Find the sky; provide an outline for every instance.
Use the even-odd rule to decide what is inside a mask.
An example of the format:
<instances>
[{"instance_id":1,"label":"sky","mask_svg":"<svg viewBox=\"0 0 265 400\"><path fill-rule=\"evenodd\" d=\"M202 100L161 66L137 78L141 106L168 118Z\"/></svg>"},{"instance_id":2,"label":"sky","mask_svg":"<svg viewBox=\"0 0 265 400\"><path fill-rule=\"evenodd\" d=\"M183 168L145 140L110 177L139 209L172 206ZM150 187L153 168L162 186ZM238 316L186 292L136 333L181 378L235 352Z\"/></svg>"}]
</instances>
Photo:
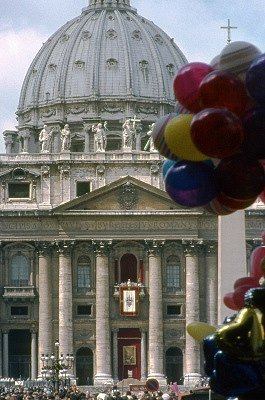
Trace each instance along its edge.
<instances>
[{"instance_id":1,"label":"sky","mask_svg":"<svg viewBox=\"0 0 265 400\"><path fill-rule=\"evenodd\" d=\"M175 42L190 62L199 61L208 63L223 50L226 45L227 37L227 30L220 27L226 26L229 18L232 26L238 27L231 30L231 41L245 41L253 44L259 48L261 52L265 52L265 0L131 0L131 6L137 9L138 14L152 21L166 32ZM2 136L4 130L15 130L16 122L15 113L17 109L21 87L29 65L44 42L58 29L65 23L81 14L83 8L88 6L89 0L0 0L0 153L5 153L5 148Z\"/></svg>"}]
</instances>

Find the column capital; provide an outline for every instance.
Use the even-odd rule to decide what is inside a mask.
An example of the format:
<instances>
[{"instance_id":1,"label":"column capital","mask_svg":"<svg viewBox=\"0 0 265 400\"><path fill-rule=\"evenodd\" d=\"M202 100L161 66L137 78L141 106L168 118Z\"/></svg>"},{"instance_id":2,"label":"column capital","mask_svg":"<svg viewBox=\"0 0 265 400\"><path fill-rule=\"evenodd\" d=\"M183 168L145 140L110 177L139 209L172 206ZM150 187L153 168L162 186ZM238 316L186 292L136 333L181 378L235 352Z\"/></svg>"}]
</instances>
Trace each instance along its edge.
<instances>
[{"instance_id":1,"label":"column capital","mask_svg":"<svg viewBox=\"0 0 265 400\"><path fill-rule=\"evenodd\" d=\"M35 241L35 246L38 252L39 256L49 256L50 254L51 249L53 245L53 242L43 241Z\"/></svg>"},{"instance_id":2,"label":"column capital","mask_svg":"<svg viewBox=\"0 0 265 400\"><path fill-rule=\"evenodd\" d=\"M106 257L109 253L110 247L112 244L112 240L94 240L93 238L92 243L93 249L96 255L96 256L100 256L105 255Z\"/></svg>"},{"instance_id":3,"label":"column capital","mask_svg":"<svg viewBox=\"0 0 265 400\"><path fill-rule=\"evenodd\" d=\"M150 256L151 255L156 256L160 255L163 247L165 243L165 240L145 240L145 245Z\"/></svg>"},{"instance_id":4,"label":"column capital","mask_svg":"<svg viewBox=\"0 0 265 400\"><path fill-rule=\"evenodd\" d=\"M206 256L215 255L217 251L218 245L217 247L217 242L213 241L206 241L204 242L205 248L205 252Z\"/></svg>"},{"instance_id":5,"label":"column capital","mask_svg":"<svg viewBox=\"0 0 265 400\"><path fill-rule=\"evenodd\" d=\"M184 249L184 252L186 256L193 256L197 254L203 244L203 240L201 239L190 239L192 240L187 239L183 239L182 241L182 245Z\"/></svg>"},{"instance_id":6,"label":"column capital","mask_svg":"<svg viewBox=\"0 0 265 400\"><path fill-rule=\"evenodd\" d=\"M56 241L55 244L57 248L57 252L61 255L70 256L71 253L74 245L75 243L75 241Z\"/></svg>"}]
</instances>

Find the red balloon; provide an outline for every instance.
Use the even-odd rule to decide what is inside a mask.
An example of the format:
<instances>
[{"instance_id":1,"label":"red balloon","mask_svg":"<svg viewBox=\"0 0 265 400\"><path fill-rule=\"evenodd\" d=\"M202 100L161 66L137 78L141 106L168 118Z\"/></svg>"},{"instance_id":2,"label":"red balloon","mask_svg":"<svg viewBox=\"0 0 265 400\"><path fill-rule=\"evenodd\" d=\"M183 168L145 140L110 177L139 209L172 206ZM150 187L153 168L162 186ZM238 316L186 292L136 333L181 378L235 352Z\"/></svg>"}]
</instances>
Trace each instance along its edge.
<instances>
[{"instance_id":1,"label":"red balloon","mask_svg":"<svg viewBox=\"0 0 265 400\"><path fill-rule=\"evenodd\" d=\"M236 199L225 195L224 193L220 192L217 196L217 200L224 206L231 210L235 211L247 208L253 204L256 201L257 197L256 195L255 197L248 199Z\"/></svg>"},{"instance_id":2,"label":"red balloon","mask_svg":"<svg viewBox=\"0 0 265 400\"><path fill-rule=\"evenodd\" d=\"M196 147L204 154L210 157L221 159L232 155L239 152L244 139L244 130L241 121L237 115L224 108L206 108L195 115L192 120L191 127L191 137Z\"/></svg>"},{"instance_id":3,"label":"red balloon","mask_svg":"<svg viewBox=\"0 0 265 400\"><path fill-rule=\"evenodd\" d=\"M232 292L233 293L228 293L224 295L223 301L226 307L228 307L230 309L238 311L240 309L234 302L233 297L234 293Z\"/></svg>"},{"instance_id":4,"label":"red balloon","mask_svg":"<svg viewBox=\"0 0 265 400\"><path fill-rule=\"evenodd\" d=\"M223 192L225 195L234 199L244 200L248 200L258 196L263 190L265 183L265 175L263 167L259 161L247 158L244 154L237 154L221 160L219 164L217 165L216 170L217 179L219 184L219 192Z\"/></svg>"},{"instance_id":5,"label":"red balloon","mask_svg":"<svg viewBox=\"0 0 265 400\"><path fill-rule=\"evenodd\" d=\"M254 249L251 254L250 259L250 276L253 277L257 278L258 280L262 277L264 272L261 267L261 265L265 258L265 245L263 246L259 246Z\"/></svg>"},{"instance_id":6,"label":"red balloon","mask_svg":"<svg viewBox=\"0 0 265 400\"><path fill-rule=\"evenodd\" d=\"M253 286L249 284L247 285L245 285L237 287L234 292L233 297L234 304L240 309L244 307L245 305L244 300L245 294L249 289L253 288Z\"/></svg>"},{"instance_id":7,"label":"red balloon","mask_svg":"<svg viewBox=\"0 0 265 400\"><path fill-rule=\"evenodd\" d=\"M214 70L214 71L208 74L202 81L199 87L198 94L199 101L202 107L205 108L215 107L220 108L224 107L238 115L241 116L246 109L248 104L248 96L243 82L238 78L234 75L230 73L218 70Z\"/></svg>"},{"instance_id":8,"label":"red balloon","mask_svg":"<svg viewBox=\"0 0 265 400\"><path fill-rule=\"evenodd\" d=\"M244 277L237 279L234 284L234 289L238 289L237 288L242 286L249 285L254 288L255 287L259 286L259 279L258 279L255 277Z\"/></svg>"},{"instance_id":9,"label":"red balloon","mask_svg":"<svg viewBox=\"0 0 265 400\"><path fill-rule=\"evenodd\" d=\"M195 113L202 109L198 99L198 89L200 84L203 79L209 72L213 71L213 69L210 65L200 62L192 62L194 63L189 63L179 69L174 79L173 87L176 99L188 110Z\"/></svg>"},{"instance_id":10,"label":"red balloon","mask_svg":"<svg viewBox=\"0 0 265 400\"><path fill-rule=\"evenodd\" d=\"M264 189L259 195L261 201L265 204L265 187Z\"/></svg>"}]
</instances>

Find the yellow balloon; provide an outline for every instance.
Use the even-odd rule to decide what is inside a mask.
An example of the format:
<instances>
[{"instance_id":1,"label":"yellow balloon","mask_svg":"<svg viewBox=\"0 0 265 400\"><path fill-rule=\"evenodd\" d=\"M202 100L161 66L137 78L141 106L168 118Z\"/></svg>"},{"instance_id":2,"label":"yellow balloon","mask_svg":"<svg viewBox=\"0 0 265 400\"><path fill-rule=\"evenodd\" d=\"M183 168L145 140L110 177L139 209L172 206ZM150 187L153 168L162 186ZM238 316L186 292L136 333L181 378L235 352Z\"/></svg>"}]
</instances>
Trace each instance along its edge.
<instances>
[{"instance_id":1,"label":"yellow balloon","mask_svg":"<svg viewBox=\"0 0 265 400\"><path fill-rule=\"evenodd\" d=\"M202 322L198 321L200 322L194 322L187 325L187 332L196 340L200 342L203 341L204 338L216 332L216 327L206 323Z\"/></svg>"},{"instance_id":2,"label":"yellow balloon","mask_svg":"<svg viewBox=\"0 0 265 400\"><path fill-rule=\"evenodd\" d=\"M170 150L178 157L185 160L194 161L201 161L209 159L209 157L199 151L192 141L190 133L190 129L191 123L193 116L192 114L180 114L172 119L168 122L165 128L164 135L165 141Z\"/></svg>"}]
</instances>

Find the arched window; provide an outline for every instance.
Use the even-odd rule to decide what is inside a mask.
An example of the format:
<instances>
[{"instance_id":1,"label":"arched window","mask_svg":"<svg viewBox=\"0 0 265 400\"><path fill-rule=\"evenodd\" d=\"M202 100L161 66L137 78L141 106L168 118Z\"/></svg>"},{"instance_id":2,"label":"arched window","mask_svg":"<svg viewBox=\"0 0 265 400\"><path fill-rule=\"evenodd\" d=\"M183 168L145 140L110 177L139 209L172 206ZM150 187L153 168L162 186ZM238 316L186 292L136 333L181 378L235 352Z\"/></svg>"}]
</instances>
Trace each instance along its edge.
<instances>
[{"instance_id":1,"label":"arched window","mask_svg":"<svg viewBox=\"0 0 265 400\"><path fill-rule=\"evenodd\" d=\"M89 257L85 256L80 256L77 261L77 290L81 292L84 291L88 290L91 286L91 261Z\"/></svg>"},{"instance_id":2,"label":"arched window","mask_svg":"<svg viewBox=\"0 0 265 400\"><path fill-rule=\"evenodd\" d=\"M28 258L23 255L20 254L14 255L11 260L11 286L27 286L29 283L29 262Z\"/></svg>"},{"instance_id":3,"label":"arched window","mask_svg":"<svg viewBox=\"0 0 265 400\"><path fill-rule=\"evenodd\" d=\"M171 256L167 258L166 263L166 290L169 292L173 292L179 289L180 289L181 285L180 278L180 261L178 257L174 256Z\"/></svg>"},{"instance_id":4,"label":"arched window","mask_svg":"<svg viewBox=\"0 0 265 400\"><path fill-rule=\"evenodd\" d=\"M137 282L138 277L137 276L137 261L136 257L132 254L130 253L126 253L121 257L120 266L120 281L123 282L127 282L129 278L132 282Z\"/></svg>"}]
</instances>

